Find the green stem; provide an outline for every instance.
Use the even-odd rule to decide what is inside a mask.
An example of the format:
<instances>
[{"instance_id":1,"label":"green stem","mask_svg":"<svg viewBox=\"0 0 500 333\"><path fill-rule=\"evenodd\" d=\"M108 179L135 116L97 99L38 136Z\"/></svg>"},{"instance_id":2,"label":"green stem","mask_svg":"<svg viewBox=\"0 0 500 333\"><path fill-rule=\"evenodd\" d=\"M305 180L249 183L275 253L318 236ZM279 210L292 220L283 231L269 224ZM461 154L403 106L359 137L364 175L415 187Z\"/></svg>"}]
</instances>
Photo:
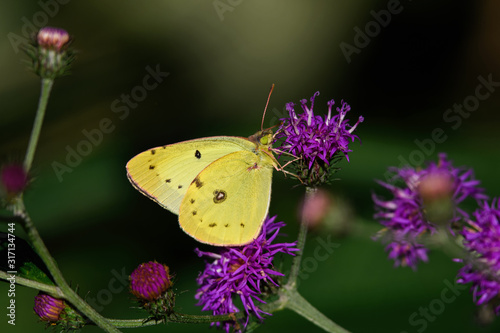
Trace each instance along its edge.
<instances>
[{"instance_id":1,"label":"green stem","mask_svg":"<svg viewBox=\"0 0 500 333\"><path fill-rule=\"evenodd\" d=\"M205 324L215 322L221 322L225 321L238 319L243 317L243 313L236 313L225 315L193 315L178 313L174 313L167 317L166 321L173 323L184 323L201 324ZM145 321L145 319L133 319L129 320L115 319L108 319L108 321L118 328L133 328L156 325L156 324L161 322L156 322L155 320Z\"/></svg>"},{"instance_id":2,"label":"green stem","mask_svg":"<svg viewBox=\"0 0 500 333\"><path fill-rule=\"evenodd\" d=\"M14 214L22 218L22 224L30 240L32 245L47 267L65 299L68 301L97 325L107 332L117 333L121 332L111 324L84 301L78 295L67 283L63 277L55 261L49 252L26 211L22 197L18 197L15 204L14 210ZM40 134L42 125L50 94L54 81L51 79L43 78L41 82L41 92L37 110L24 162L25 171L28 172L31 168Z\"/></svg>"},{"instance_id":3,"label":"green stem","mask_svg":"<svg viewBox=\"0 0 500 333\"><path fill-rule=\"evenodd\" d=\"M47 293L59 298L63 298L65 296L64 295L58 287L51 285L50 285L29 279L24 278L16 275L15 280L16 284L22 285L28 287L46 292ZM6 279L10 277L10 274L8 274L4 271L0 271L0 279L8 280Z\"/></svg>"},{"instance_id":4,"label":"green stem","mask_svg":"<svg viewBox=\"0 0 500 333\"><path fill-rule=\"evenodd\" d=\"M26 153L24 164L25 171L27 172L30 170L33 160L41 129L49 97L54 80L44 78L41 82L41 94L39 100L38 107L32 130L30 139Z\"/></svg>"},{"instance_id":5,"label":"green stem","mask_svg":"<svg viewBox=\"0 0 500 333\"><path fill-rule=\"evenodd\" d=\"M44 262L53 277L56 284L60 289L65 299L78 309L83 314L86 316L97 325L107 332L116 333L121 332L111 324L88 304L68 285L58 267L56 262L50 254L33 223L26 210L22 198L19 198L16 203L16 209L15 214L23 218L23 226L33 247Z\"/></svg>"},{"instance_id":6,"label":"green stem","mask_svg":"<svg viewBox=\"0 0 500 333\"><path fill-rule=\"evenodd\" d=\"M299 233L297 243L297 247L299 250L296 255L293 259L290 273L289 278L287 284L288 288L296 289L296 283L298 275L300 270L300 266L305 246L306 239L308 228L308 224L303 215L301 220ZM317 188L311 187L306 187L306 191L304 203L311 199L312 196L317 192Z\"/></svg>"},{"instance_id":7,"label":"green stem","mask_svg":"<svg viewBox=\"0 0 500 333\"><path fill-rule=\"evenodd\" d=\"M456 238L452 238L449 233L448 228L444 227L445 226L440 226L437 233L429 237L436 237L438 245L444 252L452 258L463 258L465 254L463 247L461 247L459 243L456 242Z\"/></svg>"},{"instance_id":8,"label":"green stem","mask_svg":"<svg viewBox=\"0 0 500 333\"><path fill-rule=\"evenodd\" d=\"M285 294L288 300L286 303L285 307L296 312L297 313L326 331L332 333L349 333L349 332L331 320L318 310L314 307L295 290L284 290L284 294Z\"/></svg>"}]
</instances>

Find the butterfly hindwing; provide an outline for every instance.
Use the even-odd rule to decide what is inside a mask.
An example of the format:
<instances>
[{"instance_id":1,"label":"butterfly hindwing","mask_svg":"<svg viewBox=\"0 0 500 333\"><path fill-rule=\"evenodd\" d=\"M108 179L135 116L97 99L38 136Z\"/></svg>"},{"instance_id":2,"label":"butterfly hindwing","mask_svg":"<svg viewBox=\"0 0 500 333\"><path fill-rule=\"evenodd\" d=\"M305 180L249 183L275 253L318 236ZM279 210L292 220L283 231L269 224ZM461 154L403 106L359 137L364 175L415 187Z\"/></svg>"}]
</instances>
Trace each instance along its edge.
<instances>
[{"instance_id":1,"label":"butterfly hindwing","mask_svg":"<svg viewBox=\"0 0 500 333\"><path fill-rule=\"evenodd\" d=\"M157 147L138 154L127 163L127 176L136 189L175 214L179 214L179 210L182 200L195 177L204 169L213 162L224 156L237 151L252 149L253 143L244 138L234 137L224 137L220 136L191 140L164 146Z\"/></svg>"},{"instance_id":2,"label":"butterfly hindwing","mask_svg":"<svg viewBox=\"0 0 500 333\"><path fill-rule=\"evenodd\" d=\"M257 237L269 208L273 167L273 159L262 152L248 149L234 152L226 155L216 160L204 168L194 179L190 185L180 205L179 222L183 230L198 240L207 244L228 246L245 244Z\"/></svg>"}]
</instances>

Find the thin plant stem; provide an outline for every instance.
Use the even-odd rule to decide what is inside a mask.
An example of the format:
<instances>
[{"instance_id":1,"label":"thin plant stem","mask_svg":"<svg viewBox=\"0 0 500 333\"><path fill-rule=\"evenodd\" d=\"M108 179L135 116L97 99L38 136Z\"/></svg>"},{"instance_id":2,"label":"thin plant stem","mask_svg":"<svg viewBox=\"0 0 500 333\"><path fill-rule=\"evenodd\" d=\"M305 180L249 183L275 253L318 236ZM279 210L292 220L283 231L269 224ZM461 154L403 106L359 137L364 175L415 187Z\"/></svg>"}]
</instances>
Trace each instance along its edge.
<instances>
[{"instance_id":1,"label":"thin plant stem","mask_svg":"<svg viewBox=\"0 0 500 333\"><path fill-rule=\"evenodd\" d=\"M58 287L29 279L18 276L15 276L15 283L21 285L35 289L39 290L52 295L59 298L63 298L65 296ZM0 279L7 280L11 275L4 271L0 271Z\"/></svg>"},{"instance_id":2,"label":"thin plant stem","mask_svg":"<svg viewBox=\"0 0 500 333\"><path fill-rule=\"evenodd\" d=\"M349 332L331 320L313 306L295 290L285 290L287 301L285 307L295 312L326 331L332 333L349 333Z\"/></svg>"},{"instance_id":3,"label":"thin plant stem","mask_svg":"<svg viewBox=\"0 0 500 333\"><path fill-rule=\"evenodd\" d=\"M178 313L176 312L166 317L166 322L177 323L207 324L207 323L228 321L229 320L234 321L234 320L243 318L243 313L234 313L223 315L193 315ZM148 321L144 319L131 319L127 320L117 319L108 319L108 321L118 328L133 328L157 325L157 324L165 322L163 320L159 321L151 320Z\"/></svg>"},{"instance_id":4,"label":"thin plant stem","mask_svg":"<svg viewBox=\"0 0 500 333\"><path fill-rule=\"evenodd\" d=\"M16 205L15 214L23 219L23 226L33 247L37 253L44 262L53 277L56 284L60 289L65 299L78 309L83 314L86 316L97 325L107 332L114 333L121 332L110 323L87 303L68 285L58 267L56 262L50 254L26 210L22 198L18 198Z\"/></svg>"},{"instance_id":5,"label":"thin plant stem","mask_svg":"<svg viewBox=\"0 0 500 333\"><path fill-rule=\"evenodd\" d=\"M41 92L39 100L38 107L35 118L32 130L31 135L27 149L24 162L24 168L27 173L30 170L34 157L44 117L50 94L54 80L45 78L41 82Z\"/></svg>"},{"instance_id":6,"label":"thin plant stem","mask_svg":"<svg viewBox=\"0 0 500 333\"><path fill-rule=\"evenodd\" d=\"M300 270L300 266L305 246L306 239L308 228L308 222L306 221L304 216L302 216L300 226L297 243L297 247L299 250L297 254L293 259L290 273L289 278L287 284L288 288L296 289L296 284L298 275ZM306 187L305 201L310 200L313 195L317 192L317 188L311 187Z\"/></svg>"},{"instance_id":7,"label":"thin plant stem","mask_svg":"<svg viewBox=\"0 0 500 333\"><path fill-rule=\"evenodd\" d=\"M67 283L63 277L54 259L50 254L26 210L22 196L16 199L13 214L22 218L21 222L33 247L44 262L51 274L65 299L73 305L97 325L107 332L116 333L121 332L111 324L82 299L78 295ZM27 173L30 170L34 157L42 126L44 117L53 83L53 79L43 78L41 82L41 92L37 110L24 162L24 168Z\"/></svg>"}]
</instances>

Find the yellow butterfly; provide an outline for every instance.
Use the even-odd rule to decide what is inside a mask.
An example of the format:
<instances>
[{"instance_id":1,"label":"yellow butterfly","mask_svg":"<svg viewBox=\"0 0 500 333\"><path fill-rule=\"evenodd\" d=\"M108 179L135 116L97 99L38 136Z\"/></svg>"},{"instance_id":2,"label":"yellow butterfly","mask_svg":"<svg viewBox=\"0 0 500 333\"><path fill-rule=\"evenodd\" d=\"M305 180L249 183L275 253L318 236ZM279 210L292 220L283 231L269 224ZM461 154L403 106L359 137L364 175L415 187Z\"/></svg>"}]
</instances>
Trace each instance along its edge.
<instances>
[{"instance_id":1,"label":"yellow butterfly","mask_svg":"<svg viewBox=\"0 0 500 333\"><path fill-rule=\"evenodd\" d=\"M272 151L273 132L267 128L247 138L226 136L219 136L196 139L150 149L135 156L127 164L127 176L134 187L145 195L173 213L178 214L181 228L188 234L203 243L219 246L235 246L247 244L258 236L269 209L273 168L278 169L278 163Z\"/></svg>"}]
</instances>

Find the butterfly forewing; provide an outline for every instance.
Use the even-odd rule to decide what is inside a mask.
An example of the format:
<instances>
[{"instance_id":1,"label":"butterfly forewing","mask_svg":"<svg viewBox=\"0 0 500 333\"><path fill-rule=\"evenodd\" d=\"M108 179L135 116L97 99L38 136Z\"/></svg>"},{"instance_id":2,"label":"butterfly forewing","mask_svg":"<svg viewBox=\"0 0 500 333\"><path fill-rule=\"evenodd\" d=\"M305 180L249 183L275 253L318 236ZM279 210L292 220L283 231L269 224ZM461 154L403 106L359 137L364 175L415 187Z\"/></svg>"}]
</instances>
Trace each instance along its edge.
<instances>
[{"instance_id":1,"label":"butterfly forewing","mask_svg":"<svg viewBox=\"0 0 500 333\"><path fill-rule=\"evenodd\" d=\"M213 162L224 156L237 151L253 149L256 145L244 138L234 137L211 137L186 141L170 145L157 147L138 154L127 163L127 176L135 188L173 213L178 214L181 202L187 191L189 186L200 172Z\"/></svg>"}]
</instances>

